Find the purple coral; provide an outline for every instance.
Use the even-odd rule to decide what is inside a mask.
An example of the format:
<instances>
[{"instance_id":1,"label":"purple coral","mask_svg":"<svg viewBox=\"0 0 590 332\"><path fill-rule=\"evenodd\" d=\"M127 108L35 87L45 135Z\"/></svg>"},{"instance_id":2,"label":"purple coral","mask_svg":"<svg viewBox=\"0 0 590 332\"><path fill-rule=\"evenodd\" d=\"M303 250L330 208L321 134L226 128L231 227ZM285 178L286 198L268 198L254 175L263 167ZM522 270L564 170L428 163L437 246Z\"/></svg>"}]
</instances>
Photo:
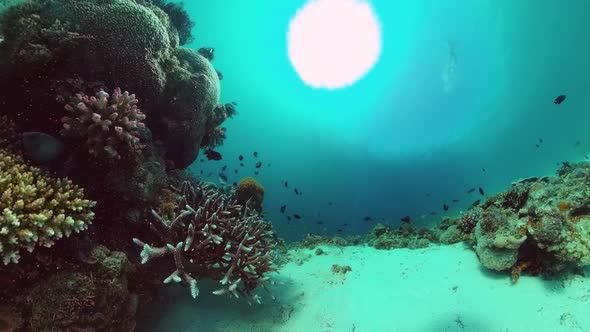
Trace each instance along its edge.
<instances>
[{"instance_id":1,"label":"purple coral","mask_svg":"<svg viewBox=\"0 0 590 332\"><path fill-rule=\"evenodd\" d=\"M146 127L143 121L146 117L137 106L138 101L134 94L130 94L126 91L122 93L120 88L115 88L111 98L105 91L101 90L93 98L81 93L77 94L64 109L73 115L62 117L63 128L61 134L65 136L76 137L87 137L86 143L89 153L95 156L105 153L110 157L119 159L124 151L129 151L143 148L137 129Z\"/></svg>"},{"instance_id":2,"label":"purple coral","mask_svg":"<svg viewBox=\"0 0 590 332\"><path fill-rule=\"evenodd\" d=\"M176 269L163 282L181 282L189 287L194 298L199 295L196 278L207 277L217 280L222 284L222 288L212 293L218 295L231 294L238 298L241 294L249 300L259 301L259 296L251 293L259 285L268 291L264 281L270 280L265 274L275 270L271 261L271 255L276 243L275 234L270 230L271 224L261 219L256 211L250 208L247 202L244 206L236 204L234 200L218 191L200 184L194 187L186 181L180 189L174 189L179 195L178 204L174 212L161 215L152 210L156 222L149 223L152 230L160 237L162 247L158 247L145 243L138 239L133 239L134 243L142 247L141 256L143 264L153 259L165 256L173 256Z\"/></svg>"}]
</instances>

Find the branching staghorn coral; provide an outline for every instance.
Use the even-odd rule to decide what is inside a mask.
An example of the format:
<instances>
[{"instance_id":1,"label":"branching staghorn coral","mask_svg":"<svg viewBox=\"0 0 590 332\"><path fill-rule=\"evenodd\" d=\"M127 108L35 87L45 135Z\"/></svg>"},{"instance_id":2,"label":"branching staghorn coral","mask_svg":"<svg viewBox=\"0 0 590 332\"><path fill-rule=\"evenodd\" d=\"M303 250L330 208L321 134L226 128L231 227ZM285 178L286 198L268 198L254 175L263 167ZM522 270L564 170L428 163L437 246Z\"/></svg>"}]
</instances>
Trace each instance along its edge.
<instances>
[{"instance_id":1,"label":"branching staghorn coral","mask_svg":"<svg viewBox=\"0 0 590 332\"><path fill-rule=\"evenodd\" d=\"M55 240L85 230L91 222L94 216L92 209L96 202L84 198L83 190L75 185L69 180L61 178L52 178L45 175L37 168L26 165L21 158L4 150L0 150L0 235L0 252L2 256L4 265L11 263L18 263L21 249L27 249L30 253L37 246L51 247Z\"/></svg>"},{"instance_id":2,"label":"branching staghorn coral","mask_svg":"<svg viewBox=\"0 0 590 332\"><path fill-rule=\"evenodd\" d=\"M65 108L72 116L66 116L62 118L63 128L62 135L72 137L87 137L86 144L91 155L98 156L103 153L112 158L120 158L123 152L142 148L137 129L146 127L143 121L146 117L137 106L138 101L133 94L129 94L126 90L123 94L117 87L110 98L108 94L101 89L94 98L81 93L77 94Z\"/></svg>"},{"instance_id":3,"label":"branching staghorn coral","mask_svg":"<svg viewBox=\"0 0 590 332\"><path fill-rule=\"evenodd\" d=\"M152 210L156 222L150 223L150 227L160 238L164 246L158 247L145 243L138 239L132 240L142 248L141 255L143 265L151 260L165 256L172 256L176 269L165 279L163 283L180 282L189 286L193 298L197 298L199 291L196 278L207 277L217 280L222 284L222 288L213 293L217 295L231 294L237 297L242 295L259 303L259 295L252 295L252 291L260 285L268 291L265 282L270 279L265 274L274 270L270 257L275 244L274 236L269 223L260 219L258 214L246 204L240 205L218 191L201 185L193 186L186 181L180 189L175 189L179 196L177 209L171 215L161 215Z\"/></svg>"}]
</instances>

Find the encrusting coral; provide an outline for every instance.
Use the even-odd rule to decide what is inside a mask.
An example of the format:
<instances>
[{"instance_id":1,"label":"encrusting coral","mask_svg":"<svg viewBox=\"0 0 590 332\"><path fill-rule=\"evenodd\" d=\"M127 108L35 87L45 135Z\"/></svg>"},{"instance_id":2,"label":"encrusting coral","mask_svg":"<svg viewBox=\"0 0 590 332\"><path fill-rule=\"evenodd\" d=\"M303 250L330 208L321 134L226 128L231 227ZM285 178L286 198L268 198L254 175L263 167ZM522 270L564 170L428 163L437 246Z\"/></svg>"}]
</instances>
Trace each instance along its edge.
<instances>
[{"instance_id":1,"label":"encrusting coral","mask_svg":"<svg viewBox=\"0 0 590 332\"><path fill-rule=\"evenodd\" d=\"M69 236L73 233L85 230L94 217L93 209L95 202L84 198L83 190L75 185L68 179L48 177L42 173L40 169L26 165L20 157L0 149L0 205L0 251L4 264L17 263L20 257L20 250L25 249L32 252L37 245L47 247L52 246L57 239Z\"/></svg>"},{"instance_id":2,"label":"encrusting coral","mask_svg":"<svg viewBox=\"0 0 590 332\"><path fill-rule=\"evenodd\" d=\"M170 218L151 211L156 221L150 224L153 231L159 236L162 246L154 246L137 239L132 240L142 248L141 255L143 263L165 256L172 256L176 269L164 279L164 283L181 282L189 287L193 298L197 298L199 291L196 278L207 277L219 281L223 287L213 293L217 295L231 294L238 298L240 294L250 300L259 302L259 295L252 295L252 291L259 285L267 290L265 282L269 280L267 273L275 270L271 261L272 251L276 244L275 235L270 228L271 224L261 219L256 211L249 207L248 201L243 205L238 204L217 190L200 185L193 186L188 182L184 182L181 188L177 189L179 200L176 209Z\"/></svg>"},{"instance_id":3,"label":"encrusting coral","mask_svg":"<svg viewBox=\"0 0 590 332\"><path fill-rule=\"evenodd\" d=\"M137 150L142 148L137 130L146 126L143 122L146 117L137 106L138 101L134 94L130 94L126 91L122 93L120 88L116 88L109 99L109 95L101 89L94 98L81 93L77 94L65 108L71 115L62 117L63 128L62 135L68 137L84 137L90 154L97 156L104 154L112 158L120 158L121 153Z\"/></svg>"},{"instance_id":4,"label":"encrusting coral","mask_svg":"<svg viewBox=\"0 0 590 332\"><path fill-rule=\"evenodd\" d=\"M239 182L235 191L235 196L238 204L245 204L249 201L250 206L254 209L260 211L262 208L262 203L264 198L264 194L265 190L263 186L252 177L246 177Z\"/></svg>"}]
</instances>

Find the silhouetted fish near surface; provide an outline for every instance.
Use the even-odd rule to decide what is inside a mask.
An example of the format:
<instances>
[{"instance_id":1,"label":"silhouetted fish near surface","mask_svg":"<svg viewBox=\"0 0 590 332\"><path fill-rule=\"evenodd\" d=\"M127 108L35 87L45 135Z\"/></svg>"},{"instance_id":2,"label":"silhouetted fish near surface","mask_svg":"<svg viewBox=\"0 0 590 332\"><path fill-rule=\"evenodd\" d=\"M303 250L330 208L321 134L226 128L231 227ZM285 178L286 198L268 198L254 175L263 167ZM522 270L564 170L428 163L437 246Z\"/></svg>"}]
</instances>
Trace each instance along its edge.
<instances>
[{"instance_id":1,"label":"silhouetted fish near surface","mask_svg":"<svg viewBox=\"0 0 590 332\"><path fill-rule=\"evenodd\" d=\"M294 188L294 191L296 195L299 195L299 192L297 188Z\"/></svg>"},{"instance_id":2,"label":"silhouetted fish near surface","mask_svg":"<svg viewBox=\"0 0 590 332\"><path fill-rule=\"evenodd\" d=\"M244 155L239 155L238 159L241 161L242 161L244 157L242 156Z\"/></svg>"},{"instance_id":3,"label":"silhouetted fish near surface","mask_svg":"<svg viewBox=\"0 0 590 332\"><path fill-rule=\"evenodd\" d=\"M284 185L287 189L288 187L288 182L286 181L285 180Z\"/></svg>"},{"instance_id":4,"label":"silhouetted fish near surface","mask_svg":"<svg viewBox=\"0 0 590 332\"><path fill-rule=\"evenodd\" d=\"M293 214L293 217L296 219L301 219L301 216L297 214Z\"/></svg>"},{"instance_id":5,"label":"silhouetted fish near surface","mask_svg":"<svg viewBox=\"0 0 590 332\"><path fill-rule=\"evenodd\" d=\"M469 194L475 191L477 189L474 188L469 189L466 193Z\"/></svg>"},{"instance_id":6,"label":"silhouetted fish near surface","mask_svg":"<svg viewBox=\"0 0 590 332\"><path fill-rule=\"evenodd\" d=\"M408 223L412 220L411 219L409 216L405 216L400 219L403 223Z\"/></svg>"},{"instance_id":7,"label":"silhouetted fish near surface","mask_svg":"<svg viewBox=\"0 0 590 332\"><path fill-rule=\"evenodd\" d=\"M254 151L253 154L253 155L256 159L258 156L258 152Z\"/></svg>"},{"instance_id":8,"label":"silhouetted fish near surface","mask_svg":"<svg viewBox=\"0 0 590 332\"><path fill-rule=\"evenodd\" d=\"M443 209L444 211L448 211L449 207L447 204L443 204Z\"/></svg>"},{"instance_id":9,"label":"silhouetted fish near surface","mask_svg":"<svg viewBox=\"0 0 590 332\"><path fill-rule=\"evenodd\" d=\"M286 205L282 205L280 208L280 213L285 213L286 207Z\"/></svg>"},{"instance_id":10,"label":"silhouetted fish near surface","mask_svg":"<svg viewBox=\"0 0 590 332\"><path fill-rule=\"evenodd\" d=\"M479 189L478 188L480 194L483 196L484 195L484 191L480 186Z\"/></svg>"},{"instance_id":11,"label":"silhouetted fish near surface","mask_svg":"<svg viewBox=\"0 0 590 332\"><path fill-rule=\"evenodd\" d=\"M474 207L480 204L481 200L479 199L477 200L476 200L472 203L470 207Z\"/></svg>"},{"instance_id":12,"label":"silhouetted fish near surface","mask_svg":"<svg viewBox=\"0 0 590 332\"><path fill-rule=\"evenodd\" d=\"M555 104L559 105L560 104L566 99L566 95L559 95L559 96L555 98L554 103Z\"/></svg>"},{"instance_id":13,"label":"silhouetted fish near surface","mask_svg":"<svg viewBox=\"0 0 590 332\"><path fill-rule=\"evenodd\" d=\"M255 164L255 168L260 168L262 166L262 162L260 161Z\"/></svg>"},{"instance_id":14,"label":"silhouetted fish near surface","mask_svg":"<svg viewBox=\"0 0 590 332\"><path fill-rule=\"evenodd\" d=\"M36 164L46 163L54 160L63 154L64 146L62 142L53 136L39 132L24 132L22 135L22 139L25 156L31 161Z\"/></svg>"},{"instance_id":15,"label":"silhouetted fish near surface","mask_svg":"<svg viewBox=\"0 0 590 332\"><path fill-rule=\"evenodd\" d=\"M371 217L367 216L362 219L365 221L369 221L373 220Z\"/></svg>"},{"instance_id":16,"label":"silhouetted fish near surface","mask_svg":"<svg viewBox=\"0 0 590 332\"><path fill-rule=\"evenodd\" d=\"M218 152L215 151L211 149L207 149L205 152L205 154L208 160L215 160L217 161L222 159L222 155Z\"/></svg>"}]
</instances>

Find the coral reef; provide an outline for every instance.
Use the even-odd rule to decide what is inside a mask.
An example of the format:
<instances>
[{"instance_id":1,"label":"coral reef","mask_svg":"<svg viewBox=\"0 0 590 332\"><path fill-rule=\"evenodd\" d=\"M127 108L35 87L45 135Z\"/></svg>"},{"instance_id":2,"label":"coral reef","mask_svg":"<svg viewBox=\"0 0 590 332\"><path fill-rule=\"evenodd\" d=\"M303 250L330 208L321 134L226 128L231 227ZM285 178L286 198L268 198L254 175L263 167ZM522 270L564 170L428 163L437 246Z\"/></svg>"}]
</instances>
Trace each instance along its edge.
<instances>
[{"instance_id":1,"label":"coral reef","mask_svg":"<svg viewBox=\"0 0 590 332\"><path fill-rule=\"evenodd\" d=\"M20 256L19 252L24 249L32 252L36 246L51 247L56 239L69 236L73 233L85 230L94 217L93 209L95 202L84 198L84 193L82 189L73 184L70 180L45 176L38 168L27 166L21 158L4 150L0 150L0 205L2 209L0 219L0 250L5 265L18 262Z\"/></svg>"},{"instance_id":2,"label":"coral reef","mask_svg":"<svg viewBox=\"0 0 590 332\"><path fill-rule=\"evenodd\" d=\"M249 207L250 207L258 211L262 211L262 205L264 197L264 187L253 178L249 177L246 177L239 182L235 190L235 197L238 204L244 205L249 202Z\"/></svg>"},{"instance_id":3,"label":"coral reef","mask_svg":"<svg viewBox=\"0 0 590 332\"><path fill-rule=\"evenodd\" d=\"M77 94L65 108L71 115L62 117L63 129L60 133L66 137L72 137L78 139L84 139L89 153L95 156L105 156L109 158L121 158L120 154L133 152L142 148L137 130L146 126L143 121L146 117L137 106L138 101L132 93L131 95L126 91L122 93L120 88L116 88L109 99L109 94L101 90L93 98L81 93Z\"/></svg>"},{"instance_id":4,"label":"coral reef","mask_svg":"<svg viewBox=\"0 0 590 332\"><path fill-rule=\"evenodd\" d=\"M368 235L367 241L368 245L372 246L378 249L408 248L413 249L427 247L429 246L431 242L435 242L436 238L433 232L426 228L417 229L411 224L403 224L396 229L380 224L376 224L373 229Z\"/></svg>"},{"instance_id":5,"label":"coral reef","mask_svg":"<svg viewBox=\"0 0 590 332\"><path fill-rule=\"evenodd\" d=\"M269 280L267 273L273 271L270 255L276 242L274 233L270 230L270 223L261 220L256 212L247 205L238 205L218 191L199 185L194 186L186 181L178 191L179 198L176 209L169 218L152 211L155 221L150 224L151 228L159 237L160 246L151 245L138 239L133 240L141 249L142 264L166 256L173 258L175 269L169 276L164 279L164 283L181 282L189 287L194 299L198 296L197 278L209 277L220 282L223 287L213 293L217 295L231 294L238 298L240 294L250 300L259 301L259 296L251 293L259 285L268 290L264 283Z\"/></svg>"},{"instance_id":6,"label":"coral reef","mask_svg":"<svg viewBox=\"0 0 590 332\"><path fill-rule=\"evenodd\" d=\"M20 134L14 121L7 116L0 116L0 149L7 150L11 152L18 152L22 150L22 138Z\"/></svg>"}]
</instances>

